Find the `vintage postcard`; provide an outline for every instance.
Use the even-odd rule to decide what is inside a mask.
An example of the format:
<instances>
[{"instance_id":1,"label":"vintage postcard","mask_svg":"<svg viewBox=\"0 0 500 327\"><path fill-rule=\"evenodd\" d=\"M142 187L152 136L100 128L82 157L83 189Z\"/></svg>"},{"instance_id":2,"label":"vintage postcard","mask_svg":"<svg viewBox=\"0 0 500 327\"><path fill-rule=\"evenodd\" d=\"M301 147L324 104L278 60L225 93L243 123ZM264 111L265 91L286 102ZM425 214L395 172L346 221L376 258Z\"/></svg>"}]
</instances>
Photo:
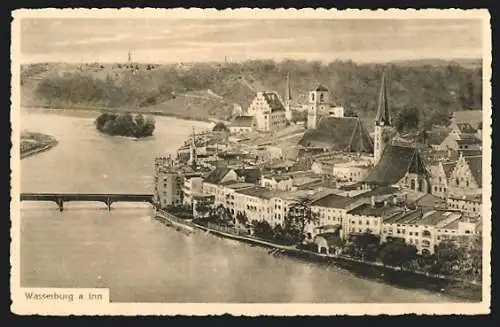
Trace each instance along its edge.
<instances>
[{"instance_id":1,"label":"vintage postcard","mask_svg":"<svg viewBox=\"0 0 500 327\"><path fill-rule=\"evenodd\" d=\"M12 94L11 311L21 315L280 315L477 314L490 312L491 186L491 28L488 10L279 10L239 9L231 10L179 9L48 9L14 11L12 25Z\"/></svg>"}]
</instances>

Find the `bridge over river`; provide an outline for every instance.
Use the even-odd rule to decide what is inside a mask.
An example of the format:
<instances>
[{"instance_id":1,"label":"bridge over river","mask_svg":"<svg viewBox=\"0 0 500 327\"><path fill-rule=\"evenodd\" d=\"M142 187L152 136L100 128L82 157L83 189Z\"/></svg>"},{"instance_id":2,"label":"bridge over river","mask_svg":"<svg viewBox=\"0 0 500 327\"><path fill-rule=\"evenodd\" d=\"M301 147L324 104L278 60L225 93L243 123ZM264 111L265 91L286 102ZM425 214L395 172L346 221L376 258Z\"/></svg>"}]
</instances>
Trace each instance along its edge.
<instances>
[{"instance_id":1,"label":"bridge over river","mask_svg":"<svg viewBox=\"0 0 500 327\"><path fill-rule=\"evenodd\" d=\"M20 193L20 201L51 201L56 203L60 211L64 211L64 202L76 201L103 202L107 207L109 211L113 202L143 202L152 204L154 206L153 194L103 194L81 193Z\"/></svg>"}]
</instances>

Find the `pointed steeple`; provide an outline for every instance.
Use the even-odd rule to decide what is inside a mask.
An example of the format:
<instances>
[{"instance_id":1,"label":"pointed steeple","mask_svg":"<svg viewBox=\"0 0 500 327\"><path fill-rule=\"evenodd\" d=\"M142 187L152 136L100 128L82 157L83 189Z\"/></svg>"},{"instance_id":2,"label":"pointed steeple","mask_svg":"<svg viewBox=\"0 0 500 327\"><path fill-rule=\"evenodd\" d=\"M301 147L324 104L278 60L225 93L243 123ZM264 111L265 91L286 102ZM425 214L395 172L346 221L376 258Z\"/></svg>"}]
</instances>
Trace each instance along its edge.
<instances>
[{"instance_id":1,"label":"pointed steeple","mask_svg":"<svg viewBox=\"0 0 500 327\"><path fill-rule=\"evenodd\" d=\"M286 99L287 103L291 101L292 99L291 90L290 77L290 73L288 72L287 76L287 80Z\"/></svg>"},{"instance_id":2,"label":"pointed steeple","mask_svg":"<svg viewBox=\"0 0 500 327\"><path fill-rule=\"evenodd\" d=\"M189 162L193 169L196 169L197 162L196 147L196 136L194 128L193 127L193 132L191 140L190 149L190 155Z\"/></svg>"},{"instance_id":3,"label":"pointed steeple","mask_svg":"<svg viewBox=\"0 0 500 327\"><path fill-rule=\"evenodd\" d=\"M387 126L391 126L392 124L390 109L388 104L388 100L387 89L385 81L385 71L382 76L381 86L380 90L378 106L376 118L376 125L380 126L382 125Z\"/></svg>"}]
</instances>

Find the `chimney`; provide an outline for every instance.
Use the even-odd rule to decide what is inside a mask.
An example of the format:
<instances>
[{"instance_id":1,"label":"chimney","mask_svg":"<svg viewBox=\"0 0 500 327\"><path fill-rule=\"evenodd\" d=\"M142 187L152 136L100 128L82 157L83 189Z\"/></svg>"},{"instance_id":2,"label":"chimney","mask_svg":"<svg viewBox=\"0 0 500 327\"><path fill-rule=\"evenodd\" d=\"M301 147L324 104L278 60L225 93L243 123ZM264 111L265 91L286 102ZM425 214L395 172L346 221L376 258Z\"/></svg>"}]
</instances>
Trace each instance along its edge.
<instances>
[{"instance_id":1,"label":"chimney","mask_svg":"<svg viewBox=\"0 0 500 327\"><path fill-rule=\"evenodd\" d=\"M372 195L371 198L371 206L374 207L375 207L375 196Z\"/></svg>"}]
</instances>

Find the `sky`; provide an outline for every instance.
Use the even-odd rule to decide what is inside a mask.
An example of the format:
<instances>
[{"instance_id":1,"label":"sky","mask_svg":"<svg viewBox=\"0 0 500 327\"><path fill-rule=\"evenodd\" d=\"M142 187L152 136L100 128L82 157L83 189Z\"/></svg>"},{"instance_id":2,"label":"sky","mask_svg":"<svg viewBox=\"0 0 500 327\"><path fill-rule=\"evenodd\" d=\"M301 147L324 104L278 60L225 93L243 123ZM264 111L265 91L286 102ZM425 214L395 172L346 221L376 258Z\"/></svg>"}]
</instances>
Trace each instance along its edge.
<instances>
[{"instance_id":1,"label":"sky","mask_svg":"<svg viewBox=\"0 0 500 327\"><path fill-rule=\"evenodd\" d=\"M139 18L135 19L23 18L21 22L21 62L126 62L130 49L133 61L155 63L221 61L241 61L251 59L295 59L318 60L327 62L335 60L352 60L358 62L383 62L395 60L482 58L481 21L472 19L453 20L449 19L434 20L402 19L320 19L167 19L163 18L149 19Z\"/></svg>"}]
</instances>

